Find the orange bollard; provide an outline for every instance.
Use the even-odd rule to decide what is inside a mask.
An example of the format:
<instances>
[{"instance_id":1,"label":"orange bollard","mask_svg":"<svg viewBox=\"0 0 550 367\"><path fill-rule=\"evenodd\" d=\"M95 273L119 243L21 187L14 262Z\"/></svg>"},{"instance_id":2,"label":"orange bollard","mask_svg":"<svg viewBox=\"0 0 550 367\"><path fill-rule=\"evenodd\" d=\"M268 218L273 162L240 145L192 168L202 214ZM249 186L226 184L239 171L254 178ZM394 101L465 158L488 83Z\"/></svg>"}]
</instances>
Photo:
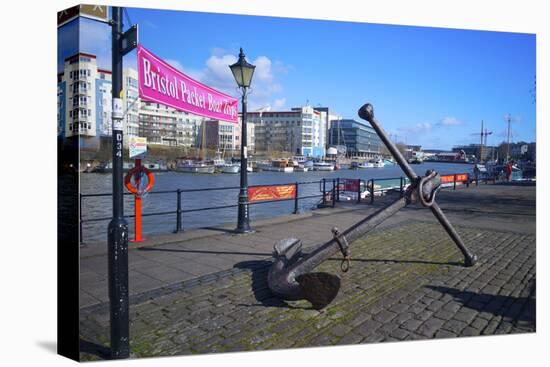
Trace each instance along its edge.
<instances>
[{"instance_id":1,"label":"orange bollard","mask_svg":"<svg viewBox=\"0 0 550 367\"><path fill-rule=\"evenodd\" d=\"M130 240L130 242L139 242L143 241L141 234L142 232L142 216L141 218L142 201L141 194L137 193L134 196L134 207L135 211L134 214L135 236L134 240ZM141 170L141 159L135 159L135 167L136 187L140 187L141 181L140 168Z\"/></svg>"},{"instance_id":2,"label":"orange bollard","mask_svg":"<svg viewBox=\"0 0 550 367\"><path fill-rule=\"evenodd\" d=\"M142 218L141 214L142 208L142 200L141 196L135 195L135 236L134 240L131 240L131 242L140 242L144 240L142 237Z\"/></svg>"}]
</instances>

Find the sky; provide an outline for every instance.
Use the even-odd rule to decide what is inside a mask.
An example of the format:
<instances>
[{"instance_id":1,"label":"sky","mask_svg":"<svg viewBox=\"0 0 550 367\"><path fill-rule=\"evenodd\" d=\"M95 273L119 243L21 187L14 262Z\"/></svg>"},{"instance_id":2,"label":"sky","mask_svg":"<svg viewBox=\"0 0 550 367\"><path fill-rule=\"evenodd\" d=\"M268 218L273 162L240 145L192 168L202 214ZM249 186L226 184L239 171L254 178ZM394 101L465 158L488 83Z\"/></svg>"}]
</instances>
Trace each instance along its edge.
<instances>
[{"instance_id":1,"label":"sky","mask_svg":"<svg viewBox=\"0 0 550 367\"><path fill-rule=\"evenodd\" d=\"M536 35L526 34L314 20L127 8L124 18L125 28L131 23L139 25L139 43L186 74L214 88L238 98L239 94L228 66L236 61L241 46L249 61L256 66L249 102L249 110L268 107L272 110L283 110L308 104L329 107L331 113L358 120L357 109L367 102L372 103L378 120L393 139L404 143L422 145L424 149L448 149L456 145L478 143L481 121L492 134L488 137L488 145L496 145L506 140L507 128L506 117L511 115L512 141L535 141L536 107L533 94L536 75ZM97 54L99 68L110 69L110 28L102 23L82 18L58 29L58 72L62 67L62 60L77 50ZM124 57L124 67L137 67L135 51ZM76 27L80 29L79 46L72 35Z\"/></svg>"}]
</instances>

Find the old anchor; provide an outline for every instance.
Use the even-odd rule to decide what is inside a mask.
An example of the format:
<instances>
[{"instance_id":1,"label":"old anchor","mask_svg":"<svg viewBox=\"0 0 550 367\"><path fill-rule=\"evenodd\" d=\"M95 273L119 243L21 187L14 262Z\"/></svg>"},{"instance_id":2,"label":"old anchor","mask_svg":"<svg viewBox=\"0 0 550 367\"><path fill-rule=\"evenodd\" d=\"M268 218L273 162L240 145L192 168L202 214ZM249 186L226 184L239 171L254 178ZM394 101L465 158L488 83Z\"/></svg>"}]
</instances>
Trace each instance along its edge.
<instances>
[{"instance_id":1,"label":"old anchor","mask_svg":"<svg viewBox=\"0 0 550 367\"><path fill-rule=\"evenodd\" d=\"M409 204L418 202L430 209L452 239L464 256L464 265L468 267L474 265L477 260L477 256L470 252L461 239L436 202L435 197L441 186L440 175L434 171L428 171L424 177L419 177L411 168L401 153L389 139L374 116L373 106L368 103L359 109L358 113L361 118L369 122L406 175L410 180L411 184L402 197L385 207L368 216L342 232L336 228L332 230L333 238L326 243L315 246L312 251L307 254L302 253L302 245L300 240L295 238L283 239L275 244L273 254L275 260L268 273L268 285L270 289L276 296L286 300L295 300L304 299L309 301L315 309L321 309L327 306L336 296L340 287L340 277L323 272L311 273L312 270L339 251L342 253L343 259L341 266L342 271L348 271L350 267L350 244L362 237L381 223Z\"/></svg>"}]
</instances>

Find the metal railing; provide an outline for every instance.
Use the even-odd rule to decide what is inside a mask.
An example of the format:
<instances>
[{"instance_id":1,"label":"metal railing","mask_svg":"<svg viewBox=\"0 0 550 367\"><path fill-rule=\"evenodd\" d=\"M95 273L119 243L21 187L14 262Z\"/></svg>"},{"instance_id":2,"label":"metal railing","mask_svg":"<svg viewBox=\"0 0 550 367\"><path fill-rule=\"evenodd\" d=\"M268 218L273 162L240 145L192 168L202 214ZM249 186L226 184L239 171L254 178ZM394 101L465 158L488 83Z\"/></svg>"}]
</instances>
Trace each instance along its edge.
<instances>
[{"instance_id":1,"label":"metal railing","mask_svg":"<svg viewBox=\"0 0 550 367\"><path fill-rule=\"evenodd\" d=\"M356 201L359 205L362 201L361 195L366 189L370 197L370 203L373 204L377 192L381 194L397 190L402 196L409 182L408 178L402 176L389 178L372 178L367 180L354 178L339 178L323 179L316 181L307 181L261 185L257 186L270 186L295 185L295 195L291 198L247 202L248 205L258 205L279 202L294 201L293 214L300 213L299 200L322 198L316 207L320 208L329 207L334 208L339 201L342 192L351 192L346 189L346 184L350 184L348 188L351 187L357 196ZM183 203L183 194L190 193L229 190L239 190L239 185L229 187L216 187L206 188L151 191L147 195L160 195L175 194L176 210L163 211L148 213L141 213L142 217L162 216L175 215L175 233L183 231L182 215L186 213L233 208L238 207L237 200L232 204L185 209ZM83 194L79 193L79 208L80 242L83 243L83 224L111 220L112 216L89 218L84 218L82 212L83 200L87 198L110 197L112 193ZM299 196L300 186L311 184L319 184L319 194ZM399 185L381 185L377 190L376 183L392 181L399 181ZM455 178L452 187L456 191L456 176L461 174L454 174ZM473 178L463 183L468 187ZM134 218L135 214L125 215L126 218ZM132 196L133 194L126 192L124 196Z\"/></svg>"},{"instance_id":2,"label":"metal railing","mask_svg":"<svg viewBox=\"0 0 550 367\"><path fill-rule=\"evenodd\" d=\"M194 189L182 189L170 190L150 191L147 195L175 194L176 206L175 210L146 213L141 213L142 217L160 216L167 215L175 215L175 228L174 233L183 232L182 218L182 214L202 211L232 208L238 207L238 203L232 204L185 209L182 202L182 194L187 193L228 190L238 190L240 186L232 186L230 187L218 187ZM289 201L294 201L293 214L299 214L299 200L323 197L325 201L326 191L320 194L312 195L299 196L299 191L300 185L320 184L324 179L320 181L308 181L276 184L258 185L259 186L269 186L292 185L296 185L296 193L293 198L247 202L248 205L256 205ZM79 198L79 208L80 242L83 243L83 224L88 223L112 220L112 216L104 217L84 218L82 213L83 201L85 198L109 197L113 194L109 193L85 194L80 193ZM134 194L125 191L124 196L131 196ZM124 218L134 218L136 215L130 214Z\"/></svg>"}]
</instances>

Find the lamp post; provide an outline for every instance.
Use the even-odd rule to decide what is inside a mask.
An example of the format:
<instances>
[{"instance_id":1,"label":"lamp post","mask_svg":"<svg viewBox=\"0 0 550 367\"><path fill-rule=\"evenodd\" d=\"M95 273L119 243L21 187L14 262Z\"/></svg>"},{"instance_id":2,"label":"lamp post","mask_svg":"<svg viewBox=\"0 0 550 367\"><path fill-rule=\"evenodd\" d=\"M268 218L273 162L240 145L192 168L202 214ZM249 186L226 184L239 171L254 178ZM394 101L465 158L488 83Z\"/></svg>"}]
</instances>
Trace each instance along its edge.
<instances>
[{"instance_id":1,"label":"lamp post","mask_svg":"<svg viewBox=\"0 0 550 367\"><path fill-rule=\"evenodd\" d=\"M129 309L128 276L128 224L124 218L123 209L123 126L121 109L122 105L121 99L123 68L123 62L121 49L123 33L122 14L122 7L112 7L112 93L113 99L112 120L112 141L113 177L112 181L113 193L113 217L108 227L108 252L109 258L108 269L109 287L110 317L111 359L129 358Z\"/></svg>"},{"instance_id":2,"label":"lamp post","mask_svg":"<svg viewBox=\"0 0 550 367\"><path fill-rule=\"evenodd\" d=\"M242 93L242 113L241 146L240 169L240 189L238 199L238 221L236 231L238 233L246 233L252 231L249 224L248 190L247 173L247 99L248 89L250 86L255 66L247 62L242 48L241 47L238 61L232 65L229 66L234 77Z\"/></svg>"}]
</instances>

